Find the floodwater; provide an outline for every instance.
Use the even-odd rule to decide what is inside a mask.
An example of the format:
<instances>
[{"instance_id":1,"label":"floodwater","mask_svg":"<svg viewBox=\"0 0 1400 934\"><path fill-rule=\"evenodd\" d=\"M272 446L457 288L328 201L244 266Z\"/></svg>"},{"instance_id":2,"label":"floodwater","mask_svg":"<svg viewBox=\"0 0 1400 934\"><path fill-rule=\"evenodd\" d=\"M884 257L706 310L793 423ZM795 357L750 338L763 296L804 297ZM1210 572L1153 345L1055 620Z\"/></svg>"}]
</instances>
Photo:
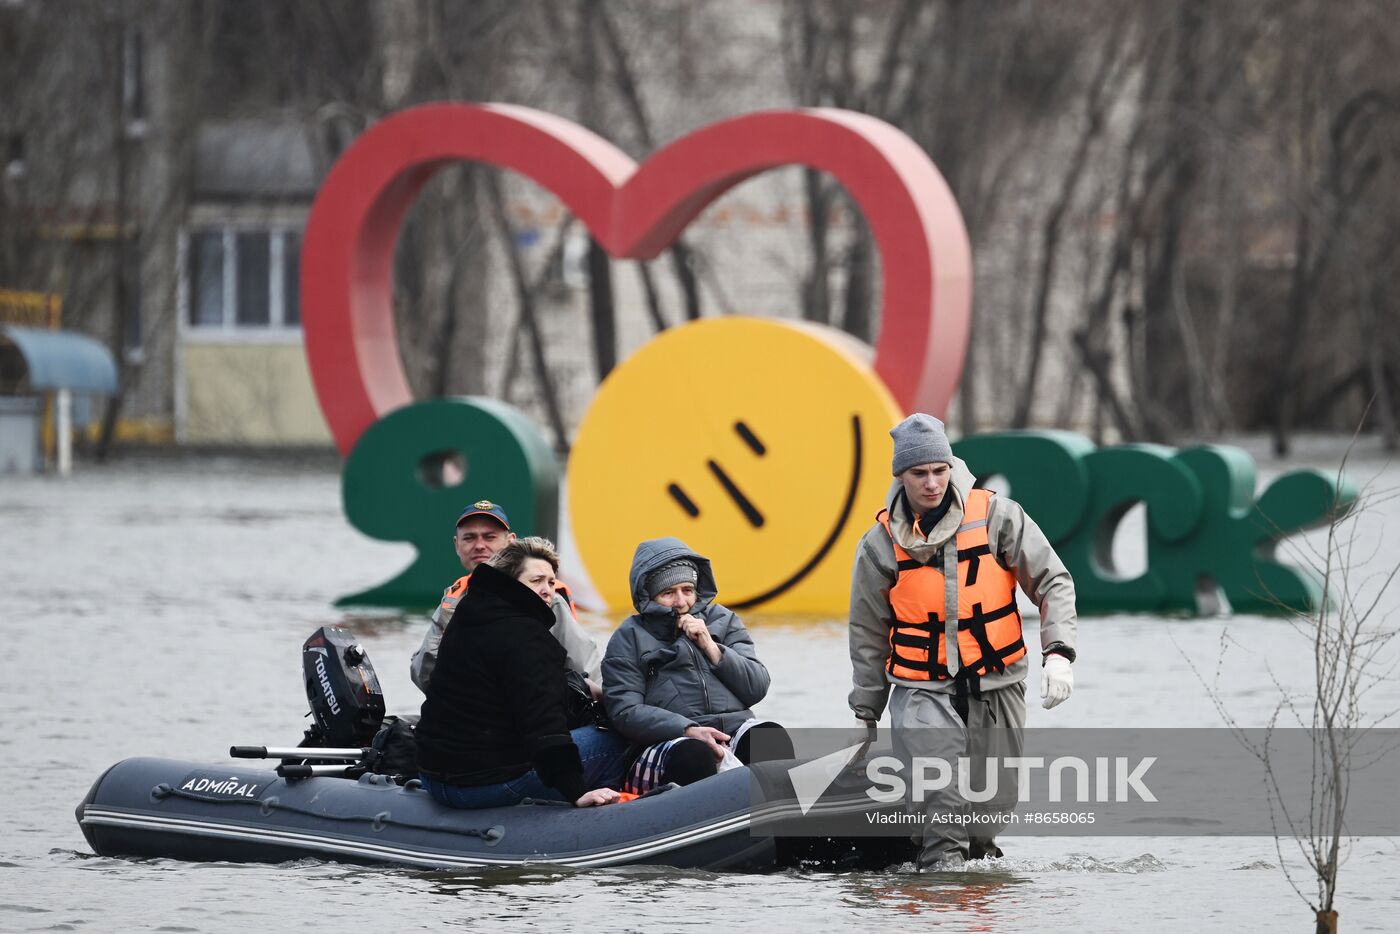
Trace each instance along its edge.
<instances>
[{"instance_id":1,"label":"floodwater","mask_svg":"<svg viewBox=\"0 0 1400 934\"><path fill-rule=\"evenodd\" d=\"M421 929L709 931L746 924L771 930L1133 931L1312 929L1308 909L1289 884L1272 838L1010 837L1005 859L969 872L921 876L909 873L721 875L656 868L574 871L549 867L472 873L371 869L311 861L272 866L107 859L91 854L73 817L74 808L105 767L126 756L159 755L223 764L229 744L293 744L304 726L299 646L315 626L350 626L371 653L393 711L415 711L421 699L406 671L425 619L345 613L330 606L336 596L387 578L406 561L405 548L367 540L342 518L336 464L189 458L83 467L71 479L0 477L0 628L8 720L0 771L0 931L265 931L295 929ZM1196 620L1114 617L1082 620L1075 696L1051 713L1032 706L1031 726L1218 727L1220 716L1186 661L1194 657L1212 668L1223 633L1236 643L1221 683L1221 703L1244 725L1264 725L1278 698L1278 683L1305 694L1313 674L1309 645L1283 621L1255 618ZM840 621L751 620L761 656L774 674L774 691L758 712L793 726L846 726L849 671ZM1400 924L1400 840L1365 837L1351 843L1337 901L1344 931L1394 931ZM1378 570L1395 560L1400 503L1391 500L1372 512L1364 557ZM1350 473L1381 488L1400 489L1400 468L1363 449ZM1400 685L1387 679L1372 694L1376 714L1400 707ZM1321 440L1307 451L1314 465L1334 466L1340 444ZM1282 857L1306 894L1313 888L1295 852L1285 844ZM587 622L601 640L615 621L596 615Z\"/></svg>"}]
</instances>

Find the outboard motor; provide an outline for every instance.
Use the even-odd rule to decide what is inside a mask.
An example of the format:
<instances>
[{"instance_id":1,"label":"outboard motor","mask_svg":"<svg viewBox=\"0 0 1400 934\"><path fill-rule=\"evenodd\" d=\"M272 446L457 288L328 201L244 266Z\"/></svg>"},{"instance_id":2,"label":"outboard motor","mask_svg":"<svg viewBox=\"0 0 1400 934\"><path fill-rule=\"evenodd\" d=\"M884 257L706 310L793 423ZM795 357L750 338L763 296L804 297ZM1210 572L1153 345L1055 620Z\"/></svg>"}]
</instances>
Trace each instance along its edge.
<instances>
[{"instance_id":1,"label":"outboard motor","mask_svg":"<svg viewBox=\"0 0 1400 934\"><path fill-rule=\"evenodd\" d=\"M302 747L369 747L383 723L386 709L382 691L375 672L364 649L356 643L351 632L336 627L321 627L303 645L303 665L306 689L314 722L307 730Z\"/></svg>"}]
</instances>

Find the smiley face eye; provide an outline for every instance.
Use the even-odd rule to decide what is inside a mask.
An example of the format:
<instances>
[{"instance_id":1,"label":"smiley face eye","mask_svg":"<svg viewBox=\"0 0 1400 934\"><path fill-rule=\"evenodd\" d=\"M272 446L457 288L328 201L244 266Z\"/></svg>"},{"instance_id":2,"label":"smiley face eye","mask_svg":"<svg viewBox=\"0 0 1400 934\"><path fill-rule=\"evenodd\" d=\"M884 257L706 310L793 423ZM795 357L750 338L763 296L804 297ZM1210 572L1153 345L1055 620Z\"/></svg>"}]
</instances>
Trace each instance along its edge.
<instances>
[{"instance_id":1,"label":"smiley face eye","mask_svg":"<svg viewBox=\"0 0 1400 934\"><path fill-rule=\"evenodd\" d=\"M677 484L672 483L668 485L667 490L672 497L691 518L697 518L700 512L698 507L694 503Z\"/></svg>"},{"instance_id":2,"label":"smiley face eye","mask_svg":"<svg viewBox=\"0 0 1400 934\"><path fill-rule=\"evenodd\" d=\"M706 465L750 524L755 528L761 528L766 521L764 516L717 462L709 460ZM734 422L734 430L751 450L758 456L766 455L766 447L743 420ZM691 518L698 518L700 509L678 484L672 483L667 486L667 492Z\"/></svg>"},{"instance_id":3,"label":"smiley face eye","mask_svg":"<svg viewBox=\"0 0 1400 934\"><path fill-rule=\"evenodd\" d=\"M736 432L757 455L762 456L766 453L766 448L763 444L752 431L744 421L737 421L734 426Z\"/></svg>"}]
</instances>

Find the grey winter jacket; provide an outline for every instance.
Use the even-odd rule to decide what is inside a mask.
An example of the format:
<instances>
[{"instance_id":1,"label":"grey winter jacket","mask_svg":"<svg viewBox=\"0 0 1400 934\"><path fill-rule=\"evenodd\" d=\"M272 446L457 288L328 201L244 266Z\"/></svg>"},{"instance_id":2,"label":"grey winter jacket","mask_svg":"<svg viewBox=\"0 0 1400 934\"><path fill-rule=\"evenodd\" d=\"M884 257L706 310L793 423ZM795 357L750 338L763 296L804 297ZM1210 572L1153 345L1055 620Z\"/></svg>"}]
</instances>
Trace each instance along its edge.
<instances>
[{"instance_id":1,"label":"grey winter jacket","mask_svg":"<svg viewBox=\"0 0 1400 934\"><path fill-rule=\"evenodd\" d=\"M710 563L673 537L642 542L634 556L630 578L636 614L625 620L609 641L602 664L604 702L613 725L628 741L648 745L681 736L690 725L710 726L731 734L740 724L754 716L749 708L763 699L770 685L770 674L756 656L752 640L735 613L712 601L718 593ZM678 634L675 612L648 599L643 583L649 572L679 558L690 558L698 566L697 601L689 613L704 620L721 653L720 662L714 666L691 640Z\"/></svg>"},{"instance_id":2,"label":"grey winter jacket","mask_svg":"<svg viewBox=\"0 0 1400 934\"><path fill-rule=\"evenodd\" d=\"M907 681L888 675L886 668L890 652L888 620L893 617L888 595L898 576L891 538L878 522L862 538L854 563L849 618L849 648L853 671L853 687L847 703L858 718L877 722L885 708L891 684L951 693L954 681ZM992 498L987 520L988 537L994 558L1013 572L1020 587L1039 609L1041 648L1058 641L1072 649L1076 646L1077 620L1074 585L1070 574L1039 527L1015 501L1000 495ZM914 531L900 482L896 477L887 501L893 533L912 558L928 564L955 535L964 518L964 503L976 480L963 462L954 456L948 494L954 498L948 511L924 539ZM980 679L980 690L995 690L1026 679L1028 665L1026 656L999 672L988 673ZM950 594L947 600L956 621L956 573L950 575Z\"/></svg>"}]
</instances>

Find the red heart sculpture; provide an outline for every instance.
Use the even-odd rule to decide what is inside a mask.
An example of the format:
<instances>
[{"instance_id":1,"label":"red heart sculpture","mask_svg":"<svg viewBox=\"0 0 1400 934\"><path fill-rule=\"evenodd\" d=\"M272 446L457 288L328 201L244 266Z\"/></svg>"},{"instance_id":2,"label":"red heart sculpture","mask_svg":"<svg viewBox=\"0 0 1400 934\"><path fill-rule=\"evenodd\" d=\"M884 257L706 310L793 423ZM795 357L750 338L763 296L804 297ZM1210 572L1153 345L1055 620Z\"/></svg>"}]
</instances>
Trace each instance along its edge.
<instances>
[{"instance_id":1,"label":"red heart sculpture","mask_svg":"<svg viewBox=\"0 0 1400 934\"><path fill-rule=\"evenodd\" d=\"M413 401L395 339L391 294L394 245L405 214L422 186L438 169L457 161L485 162L518 172L556 194L615 258L650 259L666 248L704 208L733 186L761 172L788 164L803 164L835 176L863 210L880 253L884 277L882 323L873 365L904 409L943 414L958 384L970 331L971 259L965 225L951 192L929 157L899 129L867 115L832 108L762 112L722 121L696 131L661 149L640 166L603 138L562 118L520 106L444 103L418 106L386 118L363 133L335 164L318 193L305 232L301 275L305 347L320 404L339 449L347 455L363 432L384 413Z\"/></svg>"}]
</instances>

